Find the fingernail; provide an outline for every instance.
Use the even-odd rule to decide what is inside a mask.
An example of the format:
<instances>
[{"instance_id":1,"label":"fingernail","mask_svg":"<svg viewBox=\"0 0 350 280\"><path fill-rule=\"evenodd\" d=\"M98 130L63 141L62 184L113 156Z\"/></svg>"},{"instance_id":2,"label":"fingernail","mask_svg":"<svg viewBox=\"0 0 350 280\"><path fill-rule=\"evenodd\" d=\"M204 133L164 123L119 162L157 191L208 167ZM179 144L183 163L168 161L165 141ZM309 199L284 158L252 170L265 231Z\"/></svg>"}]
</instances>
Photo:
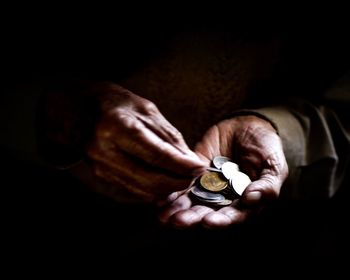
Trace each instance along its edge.
<instances>
[{"instance_id":1,"label":"fingernail","mask_svg":"<svg viewBox=\"0 0 350 280\"><path fill-rule=\"evenodd\" d=\"M253 192L248 192L245 196L244 202L247 204L255 204L260 201L261 197L262 197L262 193L259 191L251 191Z\"/></svg>"}]
</instances>

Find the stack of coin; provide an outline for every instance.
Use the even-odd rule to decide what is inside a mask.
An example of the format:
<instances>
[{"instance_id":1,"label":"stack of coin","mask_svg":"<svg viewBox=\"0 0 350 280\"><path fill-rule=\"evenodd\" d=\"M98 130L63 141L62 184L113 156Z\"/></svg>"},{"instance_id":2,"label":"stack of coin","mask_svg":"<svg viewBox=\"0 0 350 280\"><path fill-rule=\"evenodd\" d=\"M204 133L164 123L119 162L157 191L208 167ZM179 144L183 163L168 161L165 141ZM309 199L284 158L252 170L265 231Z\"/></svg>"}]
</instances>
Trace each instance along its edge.
<instances>
[{"instance_id":1,"label":"stack of coin","mask_svg":"<svg viewBox=\"0 0 350 280\"><path fill-rule=\"evenodd\" d=\"M195 180L195 181L191 189L191 194L200 202L214 206L223 206L230 205L234 199L239 198L251 181L249 177L244 173L240 171L238 165L229 158L224 156L215 156L212 161L212 166L207 168L207 172Z\"/></svg>"}]
</instances>

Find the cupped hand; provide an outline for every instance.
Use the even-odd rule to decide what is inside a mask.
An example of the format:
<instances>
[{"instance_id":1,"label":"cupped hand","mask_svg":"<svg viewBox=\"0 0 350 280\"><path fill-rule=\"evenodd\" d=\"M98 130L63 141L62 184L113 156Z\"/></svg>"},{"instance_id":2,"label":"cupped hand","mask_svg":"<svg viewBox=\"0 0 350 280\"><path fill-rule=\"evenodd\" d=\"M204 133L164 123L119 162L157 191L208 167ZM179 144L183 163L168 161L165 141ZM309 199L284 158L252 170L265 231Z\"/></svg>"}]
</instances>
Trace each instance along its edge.
<instances>
[{"instance_id":1,"label":"cupped hand","mask_svg":"<svg viewBox=\"0 0 350 280\"><path fill-rule=\"evenodd\" d=\"M169 223L179 227L189 227L198 224L211 228L220 228L244 222L249 218L259 213L269 201L276 199L279 195L281 187L288 175L288 166L284 154L281 140L276 131L269 122L259 117L252 115L238 116L231 119L225 120L210 128L206 133L202 139L196 146L195 151L202 160L206 162L208 166L214 157L220 155L229 157L239 165L240 170L248 175L252 181L247 187L240 198L234 200L231 205L219 208L200 204L190 196L189 190L185 193L175 192L168 198L170 202L168 206L163 210L160 216L160 220L164 223Z\"/></svg>"},{"instance_id":2,"label":"cupped hand","mask_svg":"<svg viewBox=\"0 0 350 280\"><path fill-rule=\"evenodd\" d=\"M87 148L88 155L93 166L95 175L116 188L121 188L144 201L152 201L164 199L170 193L186 189L194 178L203 171L205 164L194 152L189 149L180 132L166 120L164 116L160 113L155 104L115 84L102 85L98 90L102 92L101 97L101 119L97 122L94 140Z\"/></svg>"}]
</instances>

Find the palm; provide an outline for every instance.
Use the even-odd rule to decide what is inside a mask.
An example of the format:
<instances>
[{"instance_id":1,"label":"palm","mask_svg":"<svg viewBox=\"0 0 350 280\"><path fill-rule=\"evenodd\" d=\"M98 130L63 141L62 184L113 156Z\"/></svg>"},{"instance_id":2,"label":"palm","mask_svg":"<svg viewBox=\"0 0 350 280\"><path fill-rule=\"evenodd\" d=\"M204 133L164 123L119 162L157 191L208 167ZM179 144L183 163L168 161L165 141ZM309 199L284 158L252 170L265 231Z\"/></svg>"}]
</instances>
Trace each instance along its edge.
<instances>
[{"instance_id":1,"label":"palm","mask_svg":"<svg viewBox=\"0 0 350 280\"><path fill-rule=\"evenodd\" d=\"M199 204L190 197L188 191L184 193L175 193L170 196L171 202L161 215L162 222L169 222L180 227L188 227L200 223L207 227L223 227L242 222L255 213L263 206L265 201L278 197L281 185L287 176L288 170L280 140L276 133L269 123L254 116L243 116L224 121L210 128L204 136L201 142L196 145L195 151L201 159L209 164L212 159L218 155L228 156L238 163L242 171L248 174L253 181L247 188L243 194L241 199L235 199L231 205L220 208L215 208Z\"/></svg>"}]
</instances>

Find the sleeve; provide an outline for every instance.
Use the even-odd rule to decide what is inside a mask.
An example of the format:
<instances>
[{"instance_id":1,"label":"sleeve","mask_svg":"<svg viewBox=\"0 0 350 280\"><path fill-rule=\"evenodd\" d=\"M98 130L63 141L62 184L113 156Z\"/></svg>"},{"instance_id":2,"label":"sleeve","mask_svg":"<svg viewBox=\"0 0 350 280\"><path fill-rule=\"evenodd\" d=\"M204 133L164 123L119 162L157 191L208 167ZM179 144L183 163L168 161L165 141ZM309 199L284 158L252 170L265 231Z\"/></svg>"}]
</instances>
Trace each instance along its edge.
<instances>
[{"instance_id":1,"label":"sleeve","mask_svg":"<svg viewBox=\"0 0 350 280\"><path fill-rule=\"evenodd\" d=\"M322 102L318 105L299 99L290 100L284 105L260 108L252 110L246 110L243 112L255 114L270 121L276 128L282 140L284 150L289 168L289 176L281 190L281 197L296 199L326 199L331 197L336 193L344 179L346 173L349 168L350 148L350 125L345 119L345 111L349 110L350 98L350 75L347 75L327 91Z\"/></svg>"},{"instance_id":2,"label":"sleeve","mask_svg":"<svg viewBox=\"0 0 350 280\"><path fill-rule=\"evenodd\" d=\"M92 136L95 122L98 117L97 100L97 94L91 90L91 84L85 81L68 80L55 83L50 81L44 91L40 98L37 113L36 129L37 135L38 150L39 154L47 164L55 168L62 169L68 169L79 163L85 157L85 146Z\"/></svg>"}]
</instances>

